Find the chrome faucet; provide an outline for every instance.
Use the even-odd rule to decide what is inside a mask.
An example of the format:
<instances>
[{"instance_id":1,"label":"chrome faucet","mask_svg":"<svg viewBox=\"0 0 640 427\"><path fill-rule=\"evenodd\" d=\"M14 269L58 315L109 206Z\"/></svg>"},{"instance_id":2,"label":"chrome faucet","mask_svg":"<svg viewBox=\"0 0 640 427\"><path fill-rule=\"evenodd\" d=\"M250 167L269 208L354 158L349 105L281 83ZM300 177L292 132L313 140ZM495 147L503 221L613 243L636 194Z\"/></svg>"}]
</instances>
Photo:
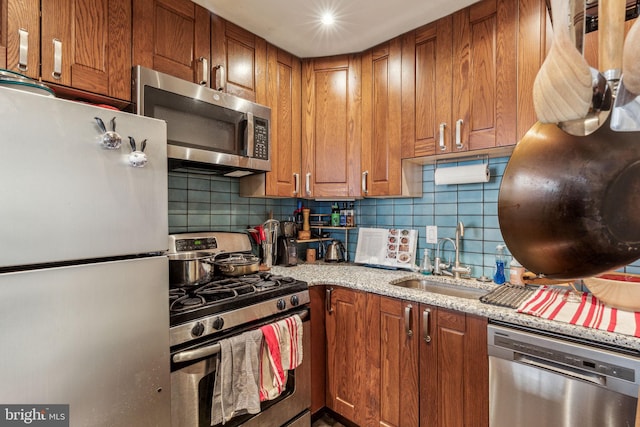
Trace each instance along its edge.
<instances>
[{"instance_id":1,"label":"chrome faucet","mask_svg":"<svg viewBox=\"0 0 640 427\"><path fill-rule=\"evenodd\" d=\"M464 225L462 221L459 221L456 228L455 237L455 262L454 266L451 270L453 273L455 278L458 279L460 278L461 274L466 274L464 275L470 276L471 272L471 267L464 267L460 265L459 249L460 247L460 240L464 235Z\"/></svg>"},{"instance_id":2,"label":"chrome faucet","mask_svg":"<svg viewBox=\"0 0 640 427\"><path fill-rule=\"evenodd\" d=\"M449 242L453 245L453 248L456 253L456 259L458 258L457 254L458 252L456 243L450 238L444 238L439 240L437 247L436 256L434 262L434 266L433 275L446 275L453 276L453 274L447 270L450 266L450 264L442 263L441 262L440 254L441 244L444 252L444 243Z\"/></svg>"}]
</instances>

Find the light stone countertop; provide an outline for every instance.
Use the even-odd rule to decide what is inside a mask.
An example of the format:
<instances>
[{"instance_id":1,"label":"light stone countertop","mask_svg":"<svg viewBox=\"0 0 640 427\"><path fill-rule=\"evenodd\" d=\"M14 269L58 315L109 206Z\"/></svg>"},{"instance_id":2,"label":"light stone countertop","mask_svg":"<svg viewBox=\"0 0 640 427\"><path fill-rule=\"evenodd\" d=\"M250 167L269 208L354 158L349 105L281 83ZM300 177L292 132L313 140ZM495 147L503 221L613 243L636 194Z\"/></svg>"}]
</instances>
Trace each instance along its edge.
<instances>
[{"instance_id":1,"label":"light stone countertop","mask_svg":"<svg viewBox=\"0 0 640 427\"><path fill-rule=\"evenodd\" d=\"M319 285L336 285L386 296L423 303L464 312L514 324L576 337L607 344L640 350L640 338L538 318L534 316L517 313L515 309L505 308L483 303L478 300L455 297L432 293L422 290L399 287L392 284L408 278L427 278L450 284L491 290L498 286L491 282L483 283L473 279L465 279L457 280L451 277L433 276L425 276L405 270L389 270L344 263L334 264L319 262L315 264L301 264L291 267L274 266L271 273L292 277L307 282L310 286Z\"/></svg>"}]
</instances>

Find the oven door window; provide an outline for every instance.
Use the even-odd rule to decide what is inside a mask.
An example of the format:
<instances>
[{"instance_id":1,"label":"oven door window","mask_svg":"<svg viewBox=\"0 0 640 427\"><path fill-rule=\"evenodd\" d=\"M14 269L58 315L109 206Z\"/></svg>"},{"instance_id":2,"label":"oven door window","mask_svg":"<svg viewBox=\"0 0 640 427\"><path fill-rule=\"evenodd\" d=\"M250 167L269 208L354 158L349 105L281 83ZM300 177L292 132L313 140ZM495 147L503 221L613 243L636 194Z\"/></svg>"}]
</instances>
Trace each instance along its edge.
<instances>
[{"instance_id":1,"label":"oven door window","mask_svg":"<svg viewBox=\"0 0 640 427\"><path fill-rule=\"evenodd\" d=\"M246 118L244 114L216 105L186 97L151 87L145 86L145 115L167 121L167 140L173 144L187 147L203 149L210 151L239 155L244 148L240 145L244 137Z\"/></svg>"},{"instance_id":2,"label":"oven door window","mask_svg":"<svg viewBox=\"0 0 640 427\"><path fill-rule=\"evenodd\" d=\"M211 427L211 411L215 378L215 369L217 356L205 359L183 367L172 373L172 425L186 426ZM261 413L263 413L295 392L296 387L295 370L289 372L286 387L282 394L275 399L261 403ZM223 425L226 427L235 427L240 426L259 414L249 414L234 417Z\"/></svg>"}]
</instances>

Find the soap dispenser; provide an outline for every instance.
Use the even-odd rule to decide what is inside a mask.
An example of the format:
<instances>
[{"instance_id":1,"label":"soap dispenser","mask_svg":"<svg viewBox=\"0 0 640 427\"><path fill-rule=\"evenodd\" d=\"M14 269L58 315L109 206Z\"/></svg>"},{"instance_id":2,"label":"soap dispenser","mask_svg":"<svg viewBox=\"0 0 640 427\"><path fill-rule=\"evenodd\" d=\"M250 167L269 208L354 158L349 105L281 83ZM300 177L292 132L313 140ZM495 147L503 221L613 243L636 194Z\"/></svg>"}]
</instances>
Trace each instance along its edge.
<instances>
[{"instance_id":1,"label":"soap dispenser","mask_svg":"<svg viewBox=\"0 0 640 427\"><path fill-rule=\"evenodd\" d=\"M433 268L431 262L429 253L429 249L424 249L424 254L421 266L420 267L420 272L425 275L429 275L432 274Z\"/></svg>"},{"instance_id":2,"label":"soap dispenser","mask_svg":"<svg viewBox=\"0 0 640 427\"><path fill-rule=\"evenodd\" d=\"M497 245L496 249L495 258L495 271L493 279L494 283L501 285L505 283L505 256L504 252L505 246L503 245Z\"/></svg>"}]
</instances>

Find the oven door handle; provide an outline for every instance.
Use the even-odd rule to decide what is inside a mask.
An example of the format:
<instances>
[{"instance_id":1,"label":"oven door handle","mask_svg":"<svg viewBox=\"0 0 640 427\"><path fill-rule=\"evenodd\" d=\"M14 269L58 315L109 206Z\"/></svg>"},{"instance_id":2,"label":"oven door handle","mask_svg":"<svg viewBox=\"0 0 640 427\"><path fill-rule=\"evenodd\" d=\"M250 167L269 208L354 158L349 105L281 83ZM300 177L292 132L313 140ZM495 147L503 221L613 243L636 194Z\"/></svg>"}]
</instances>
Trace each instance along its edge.
<instances>
[{"instance_id":1,"label":"oven door handle","mask_svg":"<svg viewBox=\"0 0 640 427\"><path fill-rule=\"evenodd\" d=\"M216 343L207 346L195 349L182 351L173 355L172 359L174 363L178 363L187 362L210 356L217 354L221 351L221 347L220 343ZM293 313L290 315L298 314L303 322L309 320L309 310L304 310L299 312Z\"/></svg>"},{"instance_id":2,"label":"oven door handle","mask_svg":"<svg viewBox=\"0 0 640 427\"><path fill-rule=\"evenodd\" d=\"M191 350L187 350L173 355L172 359L174 363L178 363L187 362L210 356L217 354L221 351L221 345L218 343L211 345Z\"/></svg>"}]
</instances>

